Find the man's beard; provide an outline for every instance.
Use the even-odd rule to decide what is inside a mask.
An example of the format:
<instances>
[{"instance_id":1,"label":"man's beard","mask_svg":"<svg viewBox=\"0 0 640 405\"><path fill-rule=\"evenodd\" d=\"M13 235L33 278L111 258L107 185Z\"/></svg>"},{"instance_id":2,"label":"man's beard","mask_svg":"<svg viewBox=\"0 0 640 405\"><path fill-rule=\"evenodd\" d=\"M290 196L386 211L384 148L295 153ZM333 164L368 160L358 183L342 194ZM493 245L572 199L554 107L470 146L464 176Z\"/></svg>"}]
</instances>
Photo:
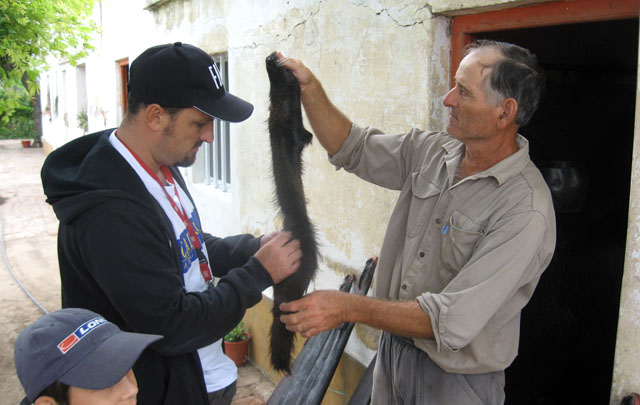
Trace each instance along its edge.
<instances>
[{"instance_id":1,"label":"man's beard","mask_svg":"<svg viewBox=\"0 0 640 405\"><path fill-rule=\"evenodd\" d=\"M193 156L186 156L181 160L173 164L179 167L189 167L195 163L196 157L195 152ZM174 127L173 122L173 116L168 126L163 130L163 136L170 138L175 137L174 130L173 132ZM201 140L194 145L194 148L197 148L201 146L202 142Z\"/></svg>"},{"instance_id":2,"label":"man's beard","mask_svg":"<svg viewBox=\"0 0 640 405\"><path fill-rule=\"evenodd\" d=\"M196 155L195 153L192 157L188 156L186 157L182 160L176 163L175 166L182 167L188 167L194 164L194 163L196 159Z\"/></svg>"}]
</instances>

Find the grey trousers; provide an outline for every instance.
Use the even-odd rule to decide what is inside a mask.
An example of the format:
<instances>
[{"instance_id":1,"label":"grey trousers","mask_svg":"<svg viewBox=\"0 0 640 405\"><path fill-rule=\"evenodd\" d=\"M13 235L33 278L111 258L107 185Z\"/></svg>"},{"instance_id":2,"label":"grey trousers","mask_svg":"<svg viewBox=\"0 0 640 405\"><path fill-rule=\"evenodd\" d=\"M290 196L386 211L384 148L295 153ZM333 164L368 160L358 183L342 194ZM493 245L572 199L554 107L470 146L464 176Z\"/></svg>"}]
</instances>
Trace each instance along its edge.
<instances>
[{"instance_id":1,"label":"grey trousers","mask_svg":"<svg viewBox=\"0 0 640 405\"><path fill-rule=\"evenodd\" d=\"M220 390L213 392L207 394L209 399L210 405L230 405L237 391L237 381L234 381L233 383L226 387Z\"/></svg>"},{"instance_id":2,"label":"grey trousers","mask_svg":"<svg viewBox=\"0 0 640 405\"><path fill-rule=\"evenodd\" d=\"M448 373L443 370L430 359L427 354L407 341L383 331L380 342L373 377L372 404L377 405L423 404L432 405L500 405L504 404L505 398L504 390L505 378L504 371L482 374L458 374Z\"/></svg>"}]
</instances>

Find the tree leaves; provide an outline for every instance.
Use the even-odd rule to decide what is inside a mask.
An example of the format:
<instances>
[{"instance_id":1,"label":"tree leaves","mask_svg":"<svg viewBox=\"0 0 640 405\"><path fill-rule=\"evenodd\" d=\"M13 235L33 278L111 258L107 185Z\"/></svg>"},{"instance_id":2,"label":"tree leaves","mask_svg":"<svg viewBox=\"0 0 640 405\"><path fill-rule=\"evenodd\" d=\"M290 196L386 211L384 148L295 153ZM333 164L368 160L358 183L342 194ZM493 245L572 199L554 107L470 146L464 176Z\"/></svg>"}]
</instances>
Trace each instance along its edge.
<instances>
[{"instance_id":1,"label":"tree leaves","mask_svg":"<svg viewBox=\"0 0 640 405\"><path fill-rule=\"evenodd\" d=\"M51 56L74 65L92 49L91 43L92 35L99 30L90 18L97 0L0 0L0 93L0 120L6 121L14 113L17 100L21 97L16 91L16 85L23 86L31 97L38 91L36 85L40 71L46 68L47 57Z\"/></svg>"}]
</instances>

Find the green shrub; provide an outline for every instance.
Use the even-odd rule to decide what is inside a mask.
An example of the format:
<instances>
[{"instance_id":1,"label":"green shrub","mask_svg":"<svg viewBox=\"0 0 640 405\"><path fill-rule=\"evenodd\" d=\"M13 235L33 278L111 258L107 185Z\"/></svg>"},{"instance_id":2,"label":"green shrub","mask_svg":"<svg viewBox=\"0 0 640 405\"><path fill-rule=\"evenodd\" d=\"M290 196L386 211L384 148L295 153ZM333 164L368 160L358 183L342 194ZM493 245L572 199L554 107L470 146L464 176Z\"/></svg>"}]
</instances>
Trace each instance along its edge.
<instances>
[{"instance_id":1,"label":"green shrub","mask_svg":"<svg viewBox=\"0 0 640 405\"><path fill-rule=\"evenodd\" d=\"M14 115L7 124L0 124L0 139L32 139L38 137L34 129L34 124L31 115L27 118L15 115Z\"/></svg>"},{"instance_id":2,"label":"green shrub","mask_svg":"<svg viewBox=\"0 0 640 405\"><path fill-rule=\"evenodd\" d=\"M77 124L78 128L82 129L84 133L88 133L88 117L86 111L82 111L77 114Z\"/></svg>"},{"instance_id":3,"label":"green shrub","mask_svg":"<svg viewBox=\"0 0 640 405\"><path fill-rule=\"evenodd\" d=\"M0 100L8 103L10 99L13 101L12 105L12 109L10 113L0 112L0 139L31 139L37 136L34 130L33 113L33 108L30 103L26 91L22 88L8 88L0 87Z\"/></svg>"},{"instance_id":4,"label":"green shrub","mask_svg":"<svg viewBox=\"0 0 640 405\"><path fill-rule=\"evenodd\" d=\"M237 325L228 333L224 337L224 341L232 342L236 342L246 340L247 336L243 333L247 330L242 321Z\"/></svg>"}]
</instances>

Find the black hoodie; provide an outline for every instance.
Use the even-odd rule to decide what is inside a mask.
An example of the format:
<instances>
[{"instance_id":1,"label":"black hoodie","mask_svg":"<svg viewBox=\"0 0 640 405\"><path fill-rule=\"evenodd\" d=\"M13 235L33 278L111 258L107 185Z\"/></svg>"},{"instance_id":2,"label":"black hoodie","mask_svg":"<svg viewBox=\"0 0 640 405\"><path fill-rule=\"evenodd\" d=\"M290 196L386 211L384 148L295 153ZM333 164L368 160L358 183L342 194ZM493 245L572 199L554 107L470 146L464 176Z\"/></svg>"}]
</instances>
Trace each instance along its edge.
<instances>
[{"instance_id":1,"label":"black hoodie","mask_svg":"<svg viewBox=\"0 0 640 405\"><path fill-rule=\"evenodd\" d=\"M186 292L180 264L180 255L169 219L133 169L108 141L113 129L78 138L57 149L47 157L41 172L44 191L59 220L58 251L62 288L62 307L86 308L100 314L126 331L163 335L164 339L153 344L141 355L134 368L139 387L138 404L209 404L197 350L220 339L241 320L246 310L260 301L262 291L273 284L270 275L253 255L259 247L259 239L249 235L240 235L223 239L204 234L213 274L220 279L217 285L203 292ZM171 168L174 178L188 194L187 188L178 170Z\"/></svg>"}]
</instances>

